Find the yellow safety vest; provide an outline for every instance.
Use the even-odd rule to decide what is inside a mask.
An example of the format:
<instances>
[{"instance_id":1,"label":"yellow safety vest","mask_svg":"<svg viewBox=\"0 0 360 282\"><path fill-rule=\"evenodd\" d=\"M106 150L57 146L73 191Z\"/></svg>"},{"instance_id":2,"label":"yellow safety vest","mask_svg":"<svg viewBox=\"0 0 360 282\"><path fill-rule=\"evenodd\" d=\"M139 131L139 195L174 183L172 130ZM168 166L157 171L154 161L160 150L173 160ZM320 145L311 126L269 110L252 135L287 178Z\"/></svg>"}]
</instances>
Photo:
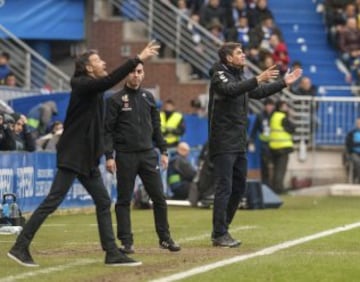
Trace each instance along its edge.
<instances>
[{"instance_id":1,"label":"yellow safety vest","mask_svg":"<svg viewBox=\"0 0 360 282\"><path fill-rule=\"evenodd\" d=\"M164 112L161 112L160 114L161 126L161 130L164 134L166 130L166 128L171 128L175 129L179 126L182 119L182 114L178 112L176 112L172 113L172 114L168 120L166 120L166 116ZM168 133L164 136L164 137L167 144L172 144L180 141L180 136L174 134Z\"/></svg>"},{"instance_id":2,"label":"yellow safety vest","mask_svg":"<svg viewBox=\"0 0 360 282\"><path fill-rule=\"evenodd\" d=\"M32 118L28 118L27 122L27 126L28 125L36 129L37 128L38 128L40 122L39 121L39 120Z\"/></svg>"},{"instance_id":3,"label":"yellow safety vest","mask_svg":"<svg viewBox=\"0 0 360 282\"><path fill-rule=\"evenodd\" d=\"M281 112L274 112L270 120L270 135L269 146L271 149L275 149L292 148L293 146L292 135L286 131L285 130L282 125L282 120L286 117L285 113Z\"/></svg>"}]
</instances>

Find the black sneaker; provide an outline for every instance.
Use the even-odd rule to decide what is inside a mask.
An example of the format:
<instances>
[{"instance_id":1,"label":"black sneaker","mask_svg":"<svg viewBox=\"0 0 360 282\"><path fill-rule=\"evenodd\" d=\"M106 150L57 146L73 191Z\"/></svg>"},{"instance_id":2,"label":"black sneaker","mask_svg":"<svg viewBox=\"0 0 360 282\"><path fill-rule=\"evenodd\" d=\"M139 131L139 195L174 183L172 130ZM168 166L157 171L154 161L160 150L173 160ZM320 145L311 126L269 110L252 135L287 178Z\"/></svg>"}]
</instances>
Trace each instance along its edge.
<instances>
[{"instance_id":1,"label":"black sneaker","mask_svg":"<svg viewBox=\"0 0 360 282\"><path fill-rule=\"evenodd\" d=\"M241 245L241 242L237 240L233 239L229 233L227 233L219 237L217 237L212 239L213 245L213 246L229 248L237 247Z\"/></svg>"},{"instance_id":2,"label":"black sneaker","mask_svg":"<svg viewBox=\"0 0 360 282\"><path fill-rule=\"evenodd\" d=\"M170 238L166 240L164 240L159 242L160 246L160 248L167 249L172 252L176 252L181 250L181 247Z\"/></svg>"},{"instance_id":3,"label":"black sneaker","mask_svg":"<svg viewBox=\"0 0 360 282\"><path fill-rule=\"evenodd\" d=\"M106 252L105 263L106 265L113 266L137 266L142 264L142 262L137 261L127 256L121 252L119 251L114 251L110 252Z\"/></svg>"},{"instance_id":4,"label":"black sneaker","mask_svg":"<svg viewBox=\"0 0 360 282\"><path fill-rule=\"evenodd\" d=\"M17 248L14 245L8 253L8 257L12 259L18 263L24 266L29 267L38 267L39 265L35 263L28 249L29 248Z\"/></svg>"},{"instance_id":5,"label":"black sneaker","mask_svg":"<svg viewBox=\"0 0 360 282\"><path fill-rule=\"evenodd\" d=\"M133 245L126 244L122 246L119 249L119 251L125 254L131 254L135 253L135 251Z\"/></svg>"}]
</instances>

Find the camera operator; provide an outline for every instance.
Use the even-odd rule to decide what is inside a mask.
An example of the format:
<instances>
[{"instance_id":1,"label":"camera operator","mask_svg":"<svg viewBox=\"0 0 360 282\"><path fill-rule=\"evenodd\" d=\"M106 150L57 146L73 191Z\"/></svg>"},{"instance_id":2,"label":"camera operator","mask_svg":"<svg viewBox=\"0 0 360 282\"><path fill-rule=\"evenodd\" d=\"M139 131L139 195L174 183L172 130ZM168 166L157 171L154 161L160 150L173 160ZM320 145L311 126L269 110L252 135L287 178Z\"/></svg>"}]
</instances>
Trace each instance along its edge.
<instances>
[{"instance_id":1,"label":"camera operator","mask_svg":"<svg viewBox=\"0 0 360 282\"><path fill-rule=\"evenodd\" d=\"M7 114L1 115L0 122L0 151L28 151L30 152L35 151L36 147L35 145L35 141L32 136L26 125L28 119L23 115L14 113L12 114Z\"/></svg>"}]
</instances>

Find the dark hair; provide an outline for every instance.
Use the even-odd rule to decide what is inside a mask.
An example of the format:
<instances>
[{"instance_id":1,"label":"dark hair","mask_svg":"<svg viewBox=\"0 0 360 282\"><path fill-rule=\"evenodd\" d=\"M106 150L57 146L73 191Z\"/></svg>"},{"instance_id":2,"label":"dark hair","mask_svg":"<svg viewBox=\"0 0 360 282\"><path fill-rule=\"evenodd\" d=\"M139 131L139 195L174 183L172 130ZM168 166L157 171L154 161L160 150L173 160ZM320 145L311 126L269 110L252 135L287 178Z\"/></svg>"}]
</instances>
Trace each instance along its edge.
<instances>
[{"instance_id":1,"label":"dark hair","mask_svg":"<svg viewBox=\"0 0 360 282\"><path fill-rule=\"evenodd\" d=\"M88 50L75 59L75 69L74 74L73 76L75 77L83 75L85 75L88 73L86 67L87 64L89 64L89 58L90 56L98 53L96 50Z\"/></svg>"},{"instance_id":2,"label":"dark hair","mask_svg":"<svg viewBox=\"0 0 360 282\"><path fill-rule=\"evenodd\" d=\"M264 105L275 105L275 102L270 98L266 98L264 102Z\"/></svg>"},{"instance_id":3,"label":"dark hair","mask_svg":"<svg viewBox=\"0 0 360 282\"><path fill-rule=\"evenodd\" d=\"M221 63L225 64L229 63L228 62L226 57L229 55L232 55L234 50L237 48L241 48L242 47L240 43L234 42L229 42L225 43L219 48L218 53L219 58Z\"/></svg>"},{"instance_id":4,"label":"dark hair","mask_svg":"<svg viewBox=\"0 0 360 282\"><path fill-rule=\"evenodd\" d=\"M168 99L163 103L166 104L171 104L171 105L175 106L175 104L173 100L172 99Z\"/></svg>"},{"instance_id":5,"label":"dark hair","mask_svg":"<svg viewBox=\"0 0 360 282\"><path fill-rule=\"evenodd\" d=\"M10 60L10 54L7 52L3 51L1 54L1 56L7 59L8 60Z\"/></svg>"},{"instance_id":6,"label":"dark hair","mask_svg":"<svg viewBox=\"0 0 360 282\"><path fill-rule=\"evenodd\" d=\"M284 104L289 104L284 100L278 100L276 104L276 111L280 111L280 110Z\"/></svg>"}]
</instances>

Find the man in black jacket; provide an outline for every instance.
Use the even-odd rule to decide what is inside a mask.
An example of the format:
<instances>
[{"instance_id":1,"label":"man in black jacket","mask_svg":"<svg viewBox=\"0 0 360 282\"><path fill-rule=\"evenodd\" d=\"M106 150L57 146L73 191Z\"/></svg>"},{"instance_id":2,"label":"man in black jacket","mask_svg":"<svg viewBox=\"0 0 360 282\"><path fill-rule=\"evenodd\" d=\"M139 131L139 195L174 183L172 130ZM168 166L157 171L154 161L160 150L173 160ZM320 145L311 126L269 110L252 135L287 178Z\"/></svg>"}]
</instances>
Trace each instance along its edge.
<instances>
[{"instance_id":1,"label":"man in black jacket","mask_svg":"<svg viewBox=\"0 0 360 282\"><path fill-rule=\"evenodd\" d=\"M229 247L235 247L240 245L240 241L233 239L229 233L228 228L238 208L240 200L245 192L246 186L247 162L246 156L247 140L247 130L248 98L260 99L275 94L295 81L301 74L301 70L297 69L285 75L283 79L267 84L262 83L278 77L279 73L275 66L271 67L255 77L248 79L244 78L243 69L245 62L245 56L239 43L228 42L224 44L218 51L220 62L215 64L210 72L211 76L209 110L209 144L210 156L214 165L215 198L214 203L212 240L214 246Z\"/></svg>"},{"instance_id":2,"label":"man in black jacket","mask_svg":"<svg viewBox=\"0 0 360 282\"><path fill-rule=\"evenodd\" d=\"M29 251L30 244L35 234L47 217L61 204L74 180L78 179L95 201L97 219L102 249L106 252L105 265L136 265L140 264L119 251L116 245L112 227L110 208L111 201L105 187L98 167L100 158L104 152L103 105L103 92L120 82L140 62L157 54L158 46L151 42L137 57L128 61L108 75L105 63L93 49L85 53L78 58L75 63L75 73L71 80L72 91L64 125L64 130L57 147L57 164L58 170L48 196L34 212L18 237L15 244L8 253L9 257L22 265L31 267L38 266L33 260Z\"/></svg>"},{"instance_id":3,"label":"man in black jacket","mask_svg":"<svg viewBox=\"0 0 360 282\"><path fill-rule=\"evenodd\" d=\"M161 153L161 164L165 170L168 164L167 146L161 132L160 117L154 98L151 93L140 87L144 77L143 63L138 63L127 77L125 85L123 89L109 98L107 104L105 127L106 169L117 175L117 190L118 194L115 209L117 221L117 235L123 246L122 250L126 253L134 253L133 244L133 235L131 231L130 206L136 176L139 175L149 196L153 202L154 214L156 231L159 238L160 247L172 251L179 251L180 247L171 239L167 215L167 208L158 160L158 155L154 148L154 143ZM116 152L115 161L113 153L114 149Z\"/></svg>"}]
</instances>

